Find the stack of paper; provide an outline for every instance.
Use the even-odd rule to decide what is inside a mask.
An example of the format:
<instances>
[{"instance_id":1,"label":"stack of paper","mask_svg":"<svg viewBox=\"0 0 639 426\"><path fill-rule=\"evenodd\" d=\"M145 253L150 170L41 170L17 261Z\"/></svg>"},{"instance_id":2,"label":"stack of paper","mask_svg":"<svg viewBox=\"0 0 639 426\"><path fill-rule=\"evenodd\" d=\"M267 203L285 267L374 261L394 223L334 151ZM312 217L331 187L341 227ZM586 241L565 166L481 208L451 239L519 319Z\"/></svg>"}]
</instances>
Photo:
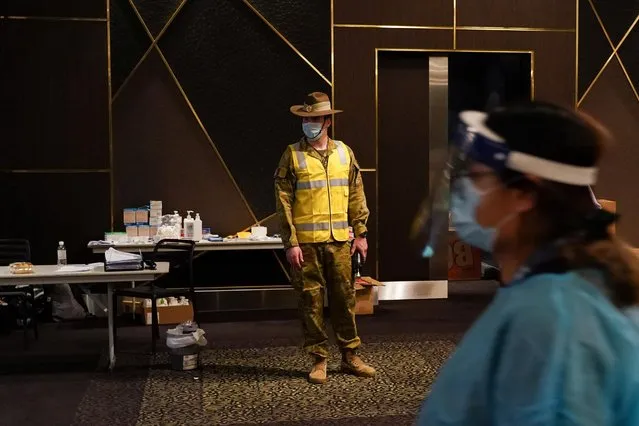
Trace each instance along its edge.
<instances>
[{"instance_id":1,"label":"stack of paper","mask_svg":"<svg viewBox=\"0 0 639 426\"><path fill-rule=\"evenodd\" d=\"M119 251L113 248L109 248L105 253L105 270L137 270L142 269L142 256L138 254L130 253Z\"/></svg>"}]
</instances>

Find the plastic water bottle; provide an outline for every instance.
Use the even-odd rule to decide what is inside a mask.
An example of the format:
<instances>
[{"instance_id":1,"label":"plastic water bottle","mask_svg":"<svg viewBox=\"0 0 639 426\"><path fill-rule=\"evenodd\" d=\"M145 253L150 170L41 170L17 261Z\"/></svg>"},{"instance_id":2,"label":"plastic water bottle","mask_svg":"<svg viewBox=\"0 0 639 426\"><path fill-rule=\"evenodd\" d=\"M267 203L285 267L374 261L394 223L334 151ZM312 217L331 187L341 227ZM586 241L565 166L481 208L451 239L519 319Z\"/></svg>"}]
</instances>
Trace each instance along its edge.
<instances>
[{"instance_id":1,"label":"plastic water bottle","mask_svg":"<svg viewBox=\"0 0 639 426\"><path fill-rule=\"evenodd\" d=\"M60 265L66 265L67 263L67 255L66 248L64 242L65 241L59 241L59 245L57 249L57 264Z\"/></svg>"}]
</instances>

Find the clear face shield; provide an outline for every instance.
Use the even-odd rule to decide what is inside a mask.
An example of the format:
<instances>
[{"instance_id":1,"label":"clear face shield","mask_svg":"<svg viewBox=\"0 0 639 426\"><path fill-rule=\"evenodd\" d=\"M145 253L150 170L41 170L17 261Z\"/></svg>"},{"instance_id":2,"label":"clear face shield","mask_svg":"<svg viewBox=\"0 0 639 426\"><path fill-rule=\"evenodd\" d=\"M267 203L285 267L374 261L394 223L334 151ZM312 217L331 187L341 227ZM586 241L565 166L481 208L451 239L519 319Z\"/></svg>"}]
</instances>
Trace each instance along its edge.
<instances>
[{"instance_id":1,"label":"clear face shield","mask_svg":"<svg viewBox=\"0 0 639 426\"><path fill-rule=\"evenodd\" d=\"M504 139L485 126L487 114L475 111L465 111L460 114L460 122L449 148L448 158L437 173L434 183L421 204L411 227L410 239L425 259L432 257L441 241L445 241L444 237L452 227L450 211L450 201L451 191L457 191L459 179L471 175L470 166L479 163L490 168L493 173L500 174L505 168L556 182L574 185L591 185L596 182L597 168L581 167L551 161L524 153L510 150Z\"/></svg>"}]
</instances>

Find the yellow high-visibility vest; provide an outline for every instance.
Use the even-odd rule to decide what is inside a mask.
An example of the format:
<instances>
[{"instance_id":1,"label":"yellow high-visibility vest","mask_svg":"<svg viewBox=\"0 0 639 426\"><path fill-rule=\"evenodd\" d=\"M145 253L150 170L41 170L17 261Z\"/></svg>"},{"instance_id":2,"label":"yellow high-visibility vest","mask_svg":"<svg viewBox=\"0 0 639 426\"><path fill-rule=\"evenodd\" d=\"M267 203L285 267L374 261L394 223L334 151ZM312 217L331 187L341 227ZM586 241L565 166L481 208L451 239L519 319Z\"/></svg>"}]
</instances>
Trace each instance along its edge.
<instances>
[{"instance_id":1,"label":"yellow high-visibility vest","mask_svg":"<svg viewBox=\"0 0 639 426\"><path fill-rule=\"evenodd\" d=\"M347 241L349 237L348 223L349 177L351 162L350 154L343 142L334 141L336 148L328 157L328 163L326 169L320 160L308 154L301 142L291 145L293 163L297 180L293 205L293 222L296 232L298 243L318 243L328 241L331 237L336 241Z\"/></svg>"}]
</instances>

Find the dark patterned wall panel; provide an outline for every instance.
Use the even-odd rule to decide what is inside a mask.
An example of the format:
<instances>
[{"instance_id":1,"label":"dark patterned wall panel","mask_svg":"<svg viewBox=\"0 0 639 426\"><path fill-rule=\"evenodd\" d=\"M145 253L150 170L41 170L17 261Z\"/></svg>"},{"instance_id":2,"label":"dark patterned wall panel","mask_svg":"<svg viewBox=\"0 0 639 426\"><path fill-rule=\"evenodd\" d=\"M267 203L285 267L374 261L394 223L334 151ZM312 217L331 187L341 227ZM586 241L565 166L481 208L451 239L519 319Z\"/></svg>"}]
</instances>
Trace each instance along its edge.
<instances>
[{"instance_id":1,"label":"dark patterned wall panel","mask_svg":"<svg viewBox=\"0 0 639 426\"><path fill-rule=\"evenodd\" d=\"M516 27L574 29L576 24L576 0L457 0L457 26Z\"/></svg>"},{"instance_id":2,"label":"dark patterned wall panel","mask_svg":"<svg viewBox=\"0 0 639 426\"><path fill-rule=\"evenodd\" d=\"M145 23L155 38L166 25L171 17L177 10L181 3L187 0L134 0L134 3Z\"/></svg>"},{"instance_id":3,"label":"dark patterned wall panel","mask_svg":"<svg viewBox=\"0 0 639 426\"><path fill-rule=\"evenodd\" d=\"M151 44L151 41L135 13L128 0L111 0L111 43L112 91L114 95L117 92L125 80Z\"/></svg>"},{"instance_id":4,"label":"dark patterned wall panel","mask_svg":"<svg viewBox=\"0 0 639 426\"><path fill-rule=\"evenodd\" d=\"M575 33L539 32L511 32L489 31L464 31L457 34L457 49L486 50L534 50L534 71L535 99L554 102L569 106L574 106L575 96Z\"/></svg>"},{"instance_id":5,"label":"dark patterned wall panel","mask_svg":"<svg viewBox=\"0 0 639 426\"><path fill-rule=\"evenodd\" d=\"M336 28L334 33L335 41L334 57L335 61L335 104L339 109L343 109L344 113L336 116L336 138L342 139L353 148L361 166L365 168L376 168L375 132L375 48L452 49L453 45L452 31L444 30L416 30Z\"/></svg>"},{"instance_id":6,"label":"dark patterned wall panel","mask_svg":"<svg viewBox=\"0 0 639 426\"><path fill-rule=\"evenodd\" d=\"M639 176L637 169L637 160L639 156L639 144L636 139L639 132L639 102L628 86L628 83L618 62L612 60L585 99L580 108L602 121L614 134L616 141L605 157L599 173L599 182L594 190L599 198L611 199L617 201L617 210L621 215L621 220L616 232L622 237L626 239L635 247L639 247L639 227L634 219L639 211L639 200L636 183Z\"/></svg>"},{"instance_id":7,"label":"dark patterned wall panel","mask_svg":"<svg viewBox=\"0 0 639 426\"><path fill-rule=\"evenodd\" d=\"M3 27L0 85L3 107L0 116L0 124L3 153L0 157L0 169L51 168L109 168L108 137L108 98L106 42L106 25L102 22L59 22L35 20L7 20L0 23Z\"/></svg>"},{"instance_id":8,"label":"dark patterned wall panel","mask_svg":"<svg viewBox=\"0 0 639 426\"><path fill-rule=\"evenodd\" d=\"M152 199L163 200L163 212L194 210L201 214L204 226L225 235L239 231L254 222L235 187L188 107L156 50L153 50L113 104L115 202L116 224L122 224L121 208L145 205ZM273 192L269 186L266 191Z\"/></svg>"},{"instance_id":9,"label":"dark patterned wall panel","mask_svg":"<svg viewBox=\"0 0 639 426\"><path fill-rule=\"evenodd\" d=\"M302 102L306 93L318 90L330 93L330 87L264 23L243 2L227 0L212 2L205 0L188 1L160 42L161 49L167 57L195 108L252 207L257 217L264 217L275 211L272 184L272 176L280 157L287 145L296 141L301 135L301 121L290 114L289 105Z\"/></svg>"},{"instance_id":10,"label":"dark patterned wall panel","mask_svg":"<svg viewBox=\"0 0 639 426\"><path fill-rule=\"evenodd\" d=\"M622 45L618 52L619 56L627 71L632 82L635 92L639 92L639 25L635 25L632 31Z\"/></svg>"},{"instance_id":11,"label":"dark patterned wall panel","mask_svg":"<svg viewBox=\"0 0 639 426\"><path fill-rule=\"evenodd\" d=\"M390 2L386 0L334 0L334 24L392 25L429 26L453 26L453 0L397 0Z\"/></svg>"},{"instance_id":12,"label":"dark patterned wall panel","mask_svg":"<svg viewBox=\"0 0 639 426\"><path fill-rule=\"evenodd\" d=\"M612 53L612 48L609 42L606 38L603 30L597 19L594 11L587 0L581 0L579 7L579 57L582 58L579 65L578 72L578 88L579 98L583 95Z\"/></svg>"},{"instance_id":13,"label":"dark patterned wall panel","mask_svg":"<svg viewBox=\"0 0 639 426\"><path fill-rule=\"evenodd\" d=\"M300 51L303 55L329 79L331 79L331 25L330 0L248 0L262 15Z\"/></svg>"},{"instance_id":14,"label":"dark patterned wall panel","mask_svg":"<svg viewBox=\"0 0 639 426\"><path fill-rule=\"evenodd\" d=\"M58 241L63 240L67 246L69 263L83 263L91 258L85 244L91 239L102 239L110 224L109 201L110 203L109 173L78 173L68 174L58 173L48 174L42 173L10 174L0 173L0 187L4 202L10 200L11 206L18 207L7 219L0 221L0 237L5 238L28 238L32 245L33 262L40 264L52 264L56 262L56 249Z\"/></svg>"},{"instance_id":15,"label":"dark patterned wall panel","mask_svg":"<svg viewBox=\"0 0 639 426\"><path fill-rule=\"evenodd\" d=\"M591 0L600 17L613 43L617 45L635 20L639 13L639 1L635 0Z\"/></svg>"},{"instance_id":16,"label":"dark patterned wall panel","mask_svg":"<svg viewBox=\"0 0 639 426\"><path fill-rule=\"evenodd\" d=\"M0 15L5 13L10 16L33 16L56 17L70 17L93 18L106 18L106 0L9 0L5 0L0 11Z\"/></svg>"}]
</instances>

